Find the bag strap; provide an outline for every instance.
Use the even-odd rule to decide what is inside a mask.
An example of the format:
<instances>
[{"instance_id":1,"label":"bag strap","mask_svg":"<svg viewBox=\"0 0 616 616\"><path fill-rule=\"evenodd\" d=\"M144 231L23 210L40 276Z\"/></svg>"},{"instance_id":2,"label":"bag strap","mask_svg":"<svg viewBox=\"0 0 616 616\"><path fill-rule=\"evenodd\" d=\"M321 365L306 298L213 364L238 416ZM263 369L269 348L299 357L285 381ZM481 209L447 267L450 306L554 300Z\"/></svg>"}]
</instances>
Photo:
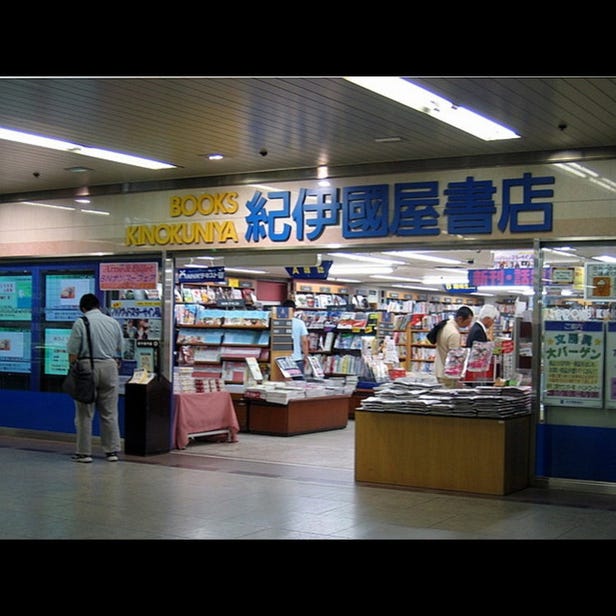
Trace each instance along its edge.
<instances>
[{"instance_id":1,"label":"bag strap","mask_svg":"<svg viewBox=\"0 0 616 616\"><path fill-rule=\"evenodd\" d=\"M89 351L90 361L92 369L94 371L94 362L93 355L91 338L90 327L89 321L86 316L80 317L83 319L87 334L87 338Z\"/></svg>"}]
</instances>

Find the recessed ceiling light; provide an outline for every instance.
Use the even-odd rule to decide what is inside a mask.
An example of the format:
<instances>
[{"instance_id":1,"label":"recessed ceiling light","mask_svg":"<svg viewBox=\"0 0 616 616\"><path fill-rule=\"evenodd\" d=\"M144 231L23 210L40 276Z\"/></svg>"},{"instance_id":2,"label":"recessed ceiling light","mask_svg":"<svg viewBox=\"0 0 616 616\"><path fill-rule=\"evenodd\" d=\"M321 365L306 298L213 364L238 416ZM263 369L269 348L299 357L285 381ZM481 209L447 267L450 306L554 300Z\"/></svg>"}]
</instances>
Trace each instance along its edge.
<instances>
[{"instance_id":1,"label":"recessed ceiling light","mask_svg":"<svg viewBox=\"0 0 616 616\"><path fill-rule=\"evenodd\" d=\"M393 137L389 137L375 138L374 141L378 143L389 143L398 142L402 141L401 137L395 136Z\"/></svg>"},{"instance_id":2,"label":"recessed ceiling light","mask_svg":"<svg viewBox=\"0 0 616 616\"><path fill-rule=\"evenodd\" d=\"M93 169L81 166L75 166L73 167L65 168L65 170L74 173L83 173L91 171L93 171Z\"/></svg>"},{"instance_id":3,"label":"recessed ceiling light","mask_svg":"<svg viewBox=\"0 0 616 616\"><path fill-rule=\"evenodd\" d=\"M224 155L220 153L211 153L207 155L207 158L210 160L222 160L224 157Z\"/></svg>"}]
</instances>

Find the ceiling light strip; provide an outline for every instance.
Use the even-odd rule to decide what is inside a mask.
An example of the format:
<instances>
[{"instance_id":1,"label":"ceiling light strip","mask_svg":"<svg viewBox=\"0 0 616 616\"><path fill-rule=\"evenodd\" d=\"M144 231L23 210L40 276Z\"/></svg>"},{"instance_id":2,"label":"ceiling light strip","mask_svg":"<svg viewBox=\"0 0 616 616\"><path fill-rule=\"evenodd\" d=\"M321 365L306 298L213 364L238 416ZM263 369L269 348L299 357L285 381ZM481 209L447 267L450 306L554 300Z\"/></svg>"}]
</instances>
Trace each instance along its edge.
<instances>
[{"instance_id":1,"label":"ceiling light strip","mask_svg":"<svg viewBox=\"0 0 616 616\"><path fill-rule=\"evenodd\" d=\"M79 154L91 157L149 169L156 170L175 168L175 165L131 155L97 148L89 147L65 141L8 129L0 127L0 139L71 153Z\"/></svg>"}]
</instances>

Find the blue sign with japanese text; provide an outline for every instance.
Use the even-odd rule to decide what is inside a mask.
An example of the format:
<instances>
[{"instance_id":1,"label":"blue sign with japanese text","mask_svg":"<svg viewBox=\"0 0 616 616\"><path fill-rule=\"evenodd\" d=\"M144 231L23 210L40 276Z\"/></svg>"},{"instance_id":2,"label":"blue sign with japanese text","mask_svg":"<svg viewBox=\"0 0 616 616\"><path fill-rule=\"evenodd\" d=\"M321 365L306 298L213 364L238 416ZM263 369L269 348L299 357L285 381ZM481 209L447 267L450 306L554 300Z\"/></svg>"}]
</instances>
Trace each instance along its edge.
<instances>
[{"instance_id":1,"label":"blue sign with japanese text","mask_svg":"<svg viewBox=\"0 0 616 616\"><path fill-rule=\"evenodd\" d=\"M224 267L218 266L217 267L195 268L186 268L178 269L178 282L225 282L225 274Z\"/></svg>"},{"instance_id":2,"label":"blue sign with japanese text","mask_svg":"<svg viewBox=\"0 0 616 616\"><path fill-rule=\"evenodd\" d=\"M491 235L496 227L500 232L523 233L552 232L553 220L553 188L544 188L555 183L555 176L533 177L532 173L526 172L519 178L503 179L500 188L502 206L498 219L495 197L498 190L492 180L478 180L469 175L464 182L449 182L442 192L438 181L407 182L393 184L393 203L390 203L390 186L386 184L341 187L301 188L294 203L290 191L255 192L245 205L248 212L245 218L247 227L244 238L248 243L256 243L267 238L274 242L301 241L318 241L328 227L339 227L344 239L384 238L389 236L408 237L436 236L442 233L440 222L442 216L446 221L444 230L450 235Z\"/></svg>"}]
</instances>

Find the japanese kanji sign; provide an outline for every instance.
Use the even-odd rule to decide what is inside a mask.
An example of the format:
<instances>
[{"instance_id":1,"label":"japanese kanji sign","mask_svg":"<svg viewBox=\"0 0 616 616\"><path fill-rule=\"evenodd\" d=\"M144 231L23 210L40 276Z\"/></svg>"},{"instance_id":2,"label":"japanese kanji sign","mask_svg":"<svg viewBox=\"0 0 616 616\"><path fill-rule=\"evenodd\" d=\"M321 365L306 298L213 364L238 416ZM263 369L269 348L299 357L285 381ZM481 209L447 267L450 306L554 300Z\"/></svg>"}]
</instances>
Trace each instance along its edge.
<instances>
[{"instance_id":1,"label":"japanese kanji sign","mask_svg":"<svg viewBox=\"0 0 616 616\"><path fill-rule=\"evenodd\" d=\"M599 321L546 321L544 327L543 361L544 369L544 403L554 405L601 408L603 404L604 334L604 323Z\"/></svg>"}]
</instances>

